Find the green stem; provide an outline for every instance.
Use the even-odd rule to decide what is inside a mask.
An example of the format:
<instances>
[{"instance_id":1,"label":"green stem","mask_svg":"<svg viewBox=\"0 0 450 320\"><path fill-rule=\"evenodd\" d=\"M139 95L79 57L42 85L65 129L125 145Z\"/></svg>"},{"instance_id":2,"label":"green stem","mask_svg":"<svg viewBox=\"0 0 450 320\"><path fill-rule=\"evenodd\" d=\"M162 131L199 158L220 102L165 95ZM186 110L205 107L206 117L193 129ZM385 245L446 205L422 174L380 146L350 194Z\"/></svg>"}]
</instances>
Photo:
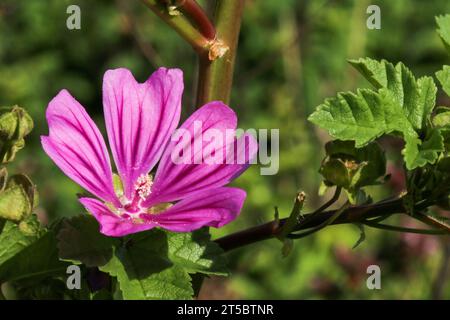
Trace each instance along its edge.
<instances>
[{"instance_id":1,"label":"green stem","mask_svg":"<svg viewBox=\"0 0 450 320\"><path fill-rule=\"evenodd\" d=\"M345 209L347 209L349 205L349 202L347 202L339 209L329 218L325 221L320 224L316 227L310 229L299 233L293 233L288 236L289 238L294 239L299 239L305 237L314 233L326 227L331 224L337 219L341 216Z\"/></svg>"},{"instance_id":2,"label":"green stem","mask_svg":"<svg viewBox=\"0 0 450 320\"><path fill-rule=\"evenodd\" d=\"M163 2L156 0L140 0L170 26L184 39L200 54L204 54L208 52L208 49L210 45L210 41L198 30L191 23L187 18L182 15L170 15L167 6Z\"/></svg>"},{"instance_id":3,"label":"green stem","mask_svg":"<svg viewBox=\"0 0 450 320\"><path fill-rule=\"evenodd\" d=\"M216 35L216 39L210 48L208 54L200 54L199 69L199 77L197 91L197 108L208 102L215 100L219 100L227 104L229 103L232 85L235 58L244 4L244 0L219 0L217 6L215 14Z\"/></svg>"}]
</instances>

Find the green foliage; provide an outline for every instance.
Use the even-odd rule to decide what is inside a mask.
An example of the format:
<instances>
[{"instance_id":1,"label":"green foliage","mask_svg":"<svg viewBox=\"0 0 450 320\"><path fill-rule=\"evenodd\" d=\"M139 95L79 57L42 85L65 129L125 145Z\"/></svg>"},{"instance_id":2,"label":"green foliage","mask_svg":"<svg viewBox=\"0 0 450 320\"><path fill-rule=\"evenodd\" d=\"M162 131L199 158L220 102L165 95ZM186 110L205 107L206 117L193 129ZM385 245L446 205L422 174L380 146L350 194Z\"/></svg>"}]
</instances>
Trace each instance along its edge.
<instances>
[{"instance_id":1,"label":"green foliage","mask_svg":"<svg viewBox=\"0 0 450 320\"><path fill-rule=\"evenodd\" d=\"M436 17L436 22L438 26L438 33L446 47L450 52L450 14L445 14L447 15L443 15Z\"/></svg>"},{"instance_id":2,"label":"green foliage","mask_svg":"<svg viewBox=\"0 0 450 320\"><path fill-rule=\"evenodd\" d=\"M192 233L172 233L159 230L153 230L121 238L115 238L107 237L99 233L99 225L93 217L88 215L82 215L62 221L58 228L58 246L60 258L91 267L98 267L112 276L117 278L124 299L188 299L192 297L193 291L189 274L200 273L207 275L227 275L226 262L218 245L210 241L210 236L207 230L203 229Z\"/></svg>"},{"instance_id":3,"label":"green foliage","mask_svg":"<svg viewBox=\"0 0 450 320\"><path fill-rule=\"evenodd\" d=\"M15 255L36 241L41 235L39 223L36 218L36 216L30 216L28 219L24 220L21 225L8 221L4 224L3 230L0 234L0 266L6 261L7 261Z\"/></svg>"},{"instance_id":4,"label":"green foliage","mask_svg":"<svg viewBox=\"0 0 450 320\"><path fill-rule=\"evenodd\" d=\"M112 258L99 269L117 278L124 299L190 299L194 293L191 284L190 273L217 274L223 275L227 274L223 259L219 256L221 252L220 248L209 241L207 230L200 230L189 234L177 233L170 233L159 230L153 230L148 232L140 233L126 238L123 245L115 247Z\"/></svg>"},{"instance_id":5,"label":"green foliage","mask_svg":"<svg viewBox=\"0 0 450 320\"><path fill-rule=\"evenodd\" d=\"M436 76L440 83L443 89L449 97L450 95L450 66L445 65L441 71L436 72Z\"/></svg>"},{"instance_id":6,"label":"green foliage","mask_svg":"<svg viewBox=\"0 0 450 320\"><path fill-rule=\"evenodd\" d=\"M83 264L89 267L101 266L107 263L112 257L113 251L113 247L119 243L118 239L105 236L99 233L99 224L91 215L81 215L62 221L57 235L59 254L60 258Z\"/></svg>"},{"instance_id":7,"label":"green foliage","mask_svg":"<svg viewBox=\"0 0 450 320\"><path fill-rule=\"evenodd\" d=\"M10 242L19 238L20 245L14 245L14 249L15 253L0 265L0 283L7 281L17 282L30 285L44 279L49 276L62 275L66 272L67 263L60 261L58 257L58 252L56 246L56 239L54 233L41 231L43 234L36 239L36 235L32 236L25 236L19 228L12 228L7 236Z\"/></svg>"},{"instance_id":8,"label":"green foliage","mask_svg":"<svg viewBox=\"0 0 450 320\"><path fill-rule=\"evenodd\" d=\"M416 80L410 71L401 62L395 66L387 61L377 61L367 58L358 60L351 60L350 63L375 87L376 91L366 89L358 90L356 94L350 92L338 94L337 98L327 99L324 104L318 106L316 111L308 118L314 123L327 130L334 138L355 141L356 147L361 147L379 137L389 134L400 134L405 142L405 147L402 151L407 168L411 170L436 161L440 152L444 151L443 138L439 130L434 130L430 123L431 113L434 108L437 89L431 77L423 77Z\"/></svg>"},{"instance_id":9,"label":"green foliage","mask_svg":"<svg viewBox=\"0 0 450 320\"><path fill-rule=\"evenodd\" d=\"M434 108L436 91L437 89L431 77L424 77L416 80L410 70L406 68L403 63L398 63L394 68L394 65L384 60L380 61L376 61L367 57L366 59L350 60L350 64L356 68L377 90L384 88L388 89L394 99L396 105L399 110L403 110L402 114L406 116L409 122L415 130L420 130Z\"/></svg>"}]
</instances>

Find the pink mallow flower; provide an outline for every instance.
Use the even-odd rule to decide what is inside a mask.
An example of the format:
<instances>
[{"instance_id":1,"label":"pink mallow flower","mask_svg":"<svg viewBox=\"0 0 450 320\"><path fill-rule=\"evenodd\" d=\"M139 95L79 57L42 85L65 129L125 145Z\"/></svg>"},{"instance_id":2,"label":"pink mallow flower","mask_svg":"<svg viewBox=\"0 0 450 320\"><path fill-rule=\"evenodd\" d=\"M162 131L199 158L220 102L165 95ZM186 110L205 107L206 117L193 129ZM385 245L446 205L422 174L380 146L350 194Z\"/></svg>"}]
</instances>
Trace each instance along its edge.
<instances>
[{"instance_id":1,"label":"pink mallow flower","mask_svg":"<svg viewBox=\"0 0 450 320\"><path fill-rule=\"evenodd\" d=\"M188 232L205 226L220 227L235 219L241 210L246 194L243 190L224 186L241 174L249 165L257 151L257 141L249 135L243 135L239 138L233 137L231 144L225 142L210 155L218 155L214 152L222 151L223 159L221 163L210 161L194 162L195 148L191 148L191 161L176 162L172 160L171 153L175 148L179 149L178 143L193 144L210 128L223 132L237 129L237 118L232 109L220 102L210 102L193 113L180 128L192 134L191 138L175 142L171 137L179 124L183 86L182 70L161 68L154 72L146 82L138 83L128 69L107 70L103 80L103 103L106 126L109 142L119 176L113 173L106 144L98 128L82 106L66 90L62 90L49 104L46 113L50 135L40 137L44 150L65 174L97 198L83 196L78 200L99 221L101 233L110 236L122 236L158 227L177 232ZM203 140L202 151L217 144ZM227 149L233 149L243 141L243 149L232 153ZM201 132L194 132L195 123L202 123ZM154 177L149 174L159 160L159 164ZM231 154L235 161L225 161L226 156ZM244 161L237 161L242 152L244 152Z\"/></svg>"}]
</instances>

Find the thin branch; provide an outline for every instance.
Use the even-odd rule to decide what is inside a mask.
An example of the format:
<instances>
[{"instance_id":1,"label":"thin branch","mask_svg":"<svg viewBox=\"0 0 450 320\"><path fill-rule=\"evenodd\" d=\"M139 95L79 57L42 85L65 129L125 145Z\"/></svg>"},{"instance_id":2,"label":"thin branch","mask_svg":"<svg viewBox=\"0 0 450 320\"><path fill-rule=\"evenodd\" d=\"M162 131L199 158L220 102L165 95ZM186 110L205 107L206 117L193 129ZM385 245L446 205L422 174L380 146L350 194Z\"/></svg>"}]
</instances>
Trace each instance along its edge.
<instances>
[{"instance_id":1,"label":"thin branch","mask_svg":"<svg viewBox=\"0 0 450 320\"><path fill-rule=\"evenodd\" d=\"M444 221L439 220L439 218L432 216L424 214L421 212L416 212L413 217L421 221L426 224L437 228L445 231L448 233L450 232L450 228L449 224Z\"/></svg>"},{"instance_id":2,"label":"thin branch","mask_svg":"<svg viewBox=\"0 0 450 320\"><path fill-rule=\"evenodd\" d=\"M414 233L418 234L435 235L446 235L450 234L448 232L444 230L422 229L410 228L404 227L385 224L370 222L372 221L363 221L362 223L373 228L399 232Z\"/></svg>"},{"instance_id":3,"label":"thin branch","mask_svg":"<svg viewBox=\"0 0 450 320\"><path fill-rule=\"evenodd\" d=\"M367 219L388 215L400 213L406 213L402 198L381 202L373 204L351 207L343 211L341 215L334 220L331 225L362 222ZM222 248L223 250L227 251L247 245L275 237L281 226L285 223L286 219L282 219L278 221L276 220L254 227L234 233L215 240ZM293 231L305 230L319 226L335 215L338 210L331 210L316 214L306 214ZM417 210L422 210L433 204L425 202L415 208Z\"/></svg>"},{"instance_id":4,"label":"thin branch","mask_svg":"<svg viewBox=\"0 0 450 320\"><path fill-rule=\"evenodd\" d=\"M339 199L342 189L341 187L336 187L335 191L332 198L329 200L315 211L316 212L321 212L327 209Z\"/></svg>"},{"instance_id":5,"label":"thin branch","mask_svg":"<svg viewBox=\"0 0 450 320\"><path fill-rule=\"evenodd\" d=\"M160 1L156 0L140 0L170 26L184 39L200 54L206 53L209 51L210 41L194 26L192 24L187 18L182 15L171 15L166 4Z\"/></svg>"},{"instance_id":6,"label":"thin branch","mask_svg":"<svg viewBox=\"0 0 450 320\"><path fill-rule=\"evenodd\" d=\"M316 227L310 229L306 231L304 231L300 233L294 233L289 236L289 238L294 239L299 239L305 237L314 233L326 227L331 224L342 215L346 208L348 208L349 204L347 201L343 206L336 211L331 217ZM317 214L315 215L319 214L321 213L315 213Z\"/></svg>"},{"instance_id":7,"label":"thin branch","mask_svg":"<svg viewBox=\"0 0 450 320\"><path fill-rule=\"evenodd\" d=\"M194 0L181 0L177 8L188 16L197 26L199 30L206 38L210 40L214 40L216 36L216 31L214 26L201 6Z\"/></svg>"}]
</instances>

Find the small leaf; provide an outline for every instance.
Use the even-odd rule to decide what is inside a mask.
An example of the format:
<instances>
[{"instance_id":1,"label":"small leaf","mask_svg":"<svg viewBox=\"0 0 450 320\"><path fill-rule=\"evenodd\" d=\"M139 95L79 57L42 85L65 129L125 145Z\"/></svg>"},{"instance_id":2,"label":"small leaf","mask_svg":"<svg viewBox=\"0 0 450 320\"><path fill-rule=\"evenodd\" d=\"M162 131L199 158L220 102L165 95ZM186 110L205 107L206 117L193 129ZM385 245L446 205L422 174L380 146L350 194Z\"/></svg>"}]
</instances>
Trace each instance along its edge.
<instances>
[{"instance_id":1,"label":"small leaf","mask_svg":"<svg viewBox=\"0 0 450 320\"><path fill-rule=\"evenodd\" d=\"M289 216L286 220L286 221L277 234L276 237L283 242L286 238L294 229L297 224L301 214L306 198L306 194L303 192L299 192L296 196L293 207ZM278 213L278 208L277 211Z\"/></svg>"},{"instance_id":2,"label":"small leaf","mask_svg":"<svg viewBox=\"0 0 450 320\"><path fill-rule=\"evenodd\" d=\"M438 153L444 151L444 139L440 132L440 130L436 129L432 129L430 135L423 143L420 139L416 139L407 141L405 148L403 152L408 169L425 166L428 163L434 163L438 158Z\"/></svg>"},{"instance_id":3,"label":"small leaf","mask_svg":"<svg viewBox=\"0 0 450 320\"><path fill-rule=\"evenodd\" d=\"M286 237L283 241L283 244L281 252L282 252L282 255L285 259L291 253L294 247L294 243L293 239L287 238Z\"/></svg>"},{"instance_id":4,"label":"small leaf","mask_svg":"<svg viewBox=\"0 0 450 320\"><path fill-rule=\"evenodd\" d=\"M450 110L448 111L440 112L433 117L433 125L436 127L450 127Z\"/></svg>"},{"instance_id":5,"label":"small leaf","mask_svg":"<svg viewBox=\"0 0 450 320\"><path fill-rule=\"evenodd\" d=\"M437 16L436 18L436 22L438 26L438 30L437 31L443 42L446 48L450 51L450 14L446 14L446 15Z\"/></svg>"},{"instance_id":6,"label":"small leaf","mask_svg":"<svg viewBox=\"0 0 450 320\"><path fill-rule=\"evenodd\" d=\"M22 222L26 222L26 227L22 224L21 228L18 224L10 221L6 221L5 225L2 232L0 234L0 265L1 265L8 260L38 239L42 234L39 223L35 215L32 215Z\"/></svg>"},{"instance_id":7,"label":"small leaf","mask_svg":"<svg viewBox=\"0 0 450 320\"><path fill-rule=\"evenodd\" d=\"M366 235L364 225L360 223L356 223L358 224L354 224L358 227L360 231L360 235L358 239L354 245L353 245L352 249L355 249L362 243L366 240Z\"/></svg>"},{"instance_id":8,"label":"small leaf","mask_svg":"<svg viewBox=\"0 0 450 320\"><path fill-rule=\"evenodd\" d=\"M419 105L423 107L422 120L423 118L422 128L426 126L431 117L431 115L436 103L436 99L437 89L436 85L431 77L422 77L417 80L417 84L419 89L419 102L418 100Z\"/></svg>"},{"instance_id":9,"label":"small leaf","mask_svg":"<svg viewBox=\"0 0 450 320\"><path fill-rule=\"evenodd\" d=\"M440 83L442 87L442 88L447 95L450 96L450 66L446 65L444 65L442 70L436 72L436 76Z\"/></svg>"},{"instance_id":10,"label":"small leaf","mask_svg":"<svg viewBox=\"0 0 450 320\"><path fill-rule=\"evenodd\" d=\"M60 258L73 261L77 263L81 262L90 267L105 265L112 257L113 251L113 246L119 244L119 239L104 236L99 231L99 224L92 216L84 214L79 216L70 218L63 221L57 235L59 254Z\"/></svg>"}]
</instances>

